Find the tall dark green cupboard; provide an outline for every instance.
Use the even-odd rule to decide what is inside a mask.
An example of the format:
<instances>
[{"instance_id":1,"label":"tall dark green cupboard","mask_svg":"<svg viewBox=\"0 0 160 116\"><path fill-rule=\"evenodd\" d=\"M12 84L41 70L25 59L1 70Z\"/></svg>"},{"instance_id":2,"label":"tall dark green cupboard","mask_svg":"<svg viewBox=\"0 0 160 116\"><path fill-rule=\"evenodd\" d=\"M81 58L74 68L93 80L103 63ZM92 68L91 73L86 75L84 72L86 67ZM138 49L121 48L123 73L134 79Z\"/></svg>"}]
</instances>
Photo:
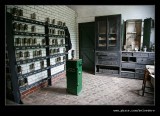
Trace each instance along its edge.
<instances>
[{"instance_id":1,"label":"tall dark green cupboard","mask_svg":"<svg viewBox=\"0 0 160 116\"><path fill-rule=\"evenodd\" d=\"M70 60L66 61L66 68L67 84L67 92L72 94L77 95L81 92L82 88L82 59L76 59L74 60Z\"/></svg>"},{"instance_id":2,"label":"tall dark green cupboard","mask_svg":"<svg viewBox=\"0 0 160 116\"><path fill-rule=\"evenodd\" d=\"M95 17L95 44L96 42L95 51L95 74L113 75L119 76L120 74L120 59L121 43L121 14L119 14L115 15L101 16Z\"/></svg>"},{"instance_id":3,"label":"tall dark green cupboard","mask_svg":"<svg viewBox=\"0 0 160 116\"><path fill-rule=\"evenodd\" d=\"M144 19L144 23L143 34L143 48L145 46L149 49L151 47L150 45L150 41L151 37L150 39L151 33L151 27L152 29L154 25L153 24L153 19L151 18L146 18L148 19Z\"/></svg>"}]
</instances>

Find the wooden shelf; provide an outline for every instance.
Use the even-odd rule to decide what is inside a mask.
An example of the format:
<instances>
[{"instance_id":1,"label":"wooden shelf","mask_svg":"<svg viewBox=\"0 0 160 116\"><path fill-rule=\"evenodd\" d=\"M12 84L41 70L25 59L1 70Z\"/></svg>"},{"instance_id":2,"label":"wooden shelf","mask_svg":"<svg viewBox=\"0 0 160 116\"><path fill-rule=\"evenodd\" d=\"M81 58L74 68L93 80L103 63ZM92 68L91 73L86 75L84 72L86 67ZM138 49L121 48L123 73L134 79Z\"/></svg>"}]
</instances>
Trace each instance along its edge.
<instances>
[{"instance_id":1,"label":"wooden shelf","mask_svg":"<svg viewBox=\"0 0 160 116\"><path fill-rule=\"evenodd\" d=\"M47 35L45 34L38 33L26 32L22 32L14 31L13 34L16 35L29 36L36 36L45 37Z\"/></svg>"},{"instance_id":2,"label":"wooden shelf","mask_svg":"<svg viewBox=\"0 0 160 116\"><path fill-rule=\"evenodd\" d=\"M17 21L21 21L22 22L35 24L39 25L43 25L44 27L45 23L43 22L37 21L35 20L22 17L17 16L13 16L13 20Z\"/></svg>"}]
</instances>

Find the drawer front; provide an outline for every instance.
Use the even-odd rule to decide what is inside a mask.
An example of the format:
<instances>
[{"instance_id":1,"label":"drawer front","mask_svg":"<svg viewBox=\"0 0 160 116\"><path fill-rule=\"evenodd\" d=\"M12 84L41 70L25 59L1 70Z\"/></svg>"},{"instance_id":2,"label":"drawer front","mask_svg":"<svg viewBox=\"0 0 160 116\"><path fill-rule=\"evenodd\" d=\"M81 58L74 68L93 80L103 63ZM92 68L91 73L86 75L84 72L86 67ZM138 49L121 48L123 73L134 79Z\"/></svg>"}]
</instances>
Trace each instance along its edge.
<instances>
[{"instance_id":1,"label":"drawer front","mask_svg":"<svg viewBox=\"0 0 160 116\"><path fill-rule=\"evenodd\" d=\"M114 61L118 59L118 57L110 57L102 56L98 56L98 60L103 60Z\"/></svg>"},{"instance_id":2,"label":"drawer front","mask_svg":"<svg viewBox=\"0 0 160 116\"><path fill-rule=\"evenodd\" d=\"M122 63L122 68L129 68L134 69L135 68L135 64L133 63Z\"/></svg>"},{"instance_id":3,"label":"drawer front","mask_svg":"<svg viewBox=\"0 0 160 116\"><path fill-rule=\"evenodd\" d=\"M151 58L155 58L155 53L149 53L149 57Z\"/></svg>"},{"instance_id":4,"label":"drawer front","mask_svg":"<svg viewBox=\"0 0 160 116\"><path fill-rule=\"evenodd\" d=\"M142 64L146 64L147 62L147 58L137 58L137 63Z\"/></svg>"},{"instance_id":5,"label":"drawer front","mask_svg":"<svg viewBox=\"0 0 160 116\"><path fill-rule=\"evenodd\" d=\"M118 57L118 53L114 53L106 52L98 52L97 55L100 56L108 56L111 57L109 56Z\"/></svg>"},{"instance_id":6,"label":"drawer front","mask_svg":"<svg viewBox=\"0 0 160 116\"><path fill-rule=\"evenodd\" d=\"M135 76L135 78L139 79L143 79L144 78L144 74L140 74L136 73Z\"/></svg>"},{"instance_id":7,"label":"drawer front","mask_svg":"<svg viewBox=\"0 0 160 116\"><path fill-rule=\"evenodd\" d=\"M136 68L141 69L145 69L145 65L137 64L136 63Z\"/></svg>"},{"instance_id":8,"label":"drawer front","mask_svg":"<svg viewBox=\"0 0 160 116\"><path fill-rule=\"evenodd\" d=\"M142 69L136 69L135 72L138 73L144 74L144 71L146 70Z\"/></svg>"},{"instance_id":9,"label":"drawer front","mask_svg":"<svg viewBox=\"0 0 160 116\"><path fill-rule=\"evenodd\" d=\"M113 70L103 69L99 69L99 72L105 74L118 74L118 70Z\"/></svg>"},{"instance_id":10,"label":"drawer front","mask_svg":"<svg viewBox=\"0 0 160 116\"><path fill-rule=\"evenodd\" d=\"M148 57L148 53L136 52L134 52L133 55L135 57Z\"/></svg>"},{"instance_id":11,"label":"drawer front","mask_svg":"<svg viewBox=\"0 0 160 116\"><path fill-rule=\"evenodd\" d=\"M122 52L122 56L125 57L123 56L130 57L132 56L132 52Z\"/></svg>"},{"instance_id":12,"label":"drawer front","mask_svg":"<svg viewBox=\"0 0 160 116\"><path fill-rule=\"evenodd\" d=\"M142 64L154 64L154 60L153 59L143 58L137 58L137 63Z\"/></svg>"},{"instance_id":13,"label":"drawer front","mask_svg":"<svg viewBox=\"0 0 160 116\"><path fill-rule=\"evenodd\" d=\"M146 64L148 64L153 65L155 60L153 59L148 59Z\"/></svg>"},{"instance_id":14,"label":"drawer front","mask_svg":"<svg viewBox=\"0 0 160 116\"><path fill-rule=\"evenodd\" d=\"M122 72L121 75L121 77L134 78L135 76L135 74L134 73Z\"/></svg>"},{"instance_id":15,"label":"drawer front","mask_svg":"<svg viewBox=\"0 0 160 116\"><path fill-rule=\"evenodd\" d=\"M110 61L100 60L99 59L98 64L109 65L118 65L118 61Z\"/></svg>"}]
</instances>

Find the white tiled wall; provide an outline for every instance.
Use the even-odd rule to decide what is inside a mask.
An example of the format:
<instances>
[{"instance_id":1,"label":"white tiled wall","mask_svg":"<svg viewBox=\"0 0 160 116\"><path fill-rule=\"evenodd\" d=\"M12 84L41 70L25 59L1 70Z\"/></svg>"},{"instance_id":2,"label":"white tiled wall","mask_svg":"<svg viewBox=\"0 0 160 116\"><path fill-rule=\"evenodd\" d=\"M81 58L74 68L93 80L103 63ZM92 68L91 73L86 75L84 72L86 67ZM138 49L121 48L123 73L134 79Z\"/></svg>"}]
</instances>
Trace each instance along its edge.
<instances>
[{"instance_id":1,"label":"white tiled wall","mask_svg":"<svg viewBox=\"0 0 160 116\"><path fill-rule=\"evenodd\" d=\"M58 66L51 69L51 75L53 75L59 72L64 70L64 64L59 66Z\"/></svg>"},{"instance_id":2,"label":"white tiled wall","mask_svg":"<svg viewBox=\"0 0 160 116\"><path fill-rule=\"evenodd\" d=\"M16 7L16 8L24 10L23 11L23 16L30 19L32 13L36 13L36 20L44 22L46 21L46 18L55 19L57 25L57 21L60 21L65 22L67 27L68 27L70 34L72 45L72 49L76 51L78 51L77 46L78 45L77 42L76 20L76 16L75 11L74 11L66 6L62 5L7 5L6 8L7 11L10 12L12 7L13 8ZM33 75L29 76L28 79L28 83L29 85L42 79L47 77L47 71L43 71L43 72ZM61 71L64 70L64 65L61 65L57 67L51 69L51 75L56 74L56 73ZM29 63L27 64L21 65L22 67L22 72L23 74L29 72ZM36 25L36 32L40 33L44 33L44 27ZM36 63L35 61L35 70L38 69L40 69L40 65L39 62L41 61L37 61ZM40 43L41 45L41 40L45 37L36 37L37 39L37 43ZM29 50L30 54L30 58L33 58L33 50ZM41 49L42 51L42 56L44 56L46 55L45 50L46 49ZM71 51L70 49L68 58L70 59L71 57ZM75 55L78 59L79 56L80 55L75 53ZM60 48L60 53L64 52L63 51L63 47L61 50ZM53 58L53 62L51 58L51 63L52 61L54 65L54 63L55 60ZM31 28L30 24L28 28L30 31L30 26ZM28 35L28 38L35 38L33 37L29 37ZM20 37L19 36L15 36L15 38L18 37ZM24 38L24 36L20 36L22 38ZM26 50L20 50L24 52ZM46 60L45 62L45 68L46 66ZM63 58L64 57L61 57L61 61Z\"/></svg>"},{"instance_id":3,"label":"white tiled wall","mask_svg":"<svg viewBox=\"0 0 160 116\"><path fill-rule=\"evenodd\" d=\"M28 80L28 85L30 85L34 83L43 79L47 78L47 71L43 71L43 72L38 73L34 75L32 75L27 78Z\"/></svg>"},{"instance_id":4,"label":"white tiled wall","mask_svg":"<svg viewBox=\"0 0 160 116\"><path fill-rule=\"evenodd\" d=\"M40 65L40 61L36 61L36 62L28 63L20 65L22 69L22 74L23 74L31 72L31 71L29 66L33 63L34 63L35 66L35 70L41 69ZM44 61L44 67L47 67L47 61L46 60L42 60Z\"/></svg>"}]
</instances>

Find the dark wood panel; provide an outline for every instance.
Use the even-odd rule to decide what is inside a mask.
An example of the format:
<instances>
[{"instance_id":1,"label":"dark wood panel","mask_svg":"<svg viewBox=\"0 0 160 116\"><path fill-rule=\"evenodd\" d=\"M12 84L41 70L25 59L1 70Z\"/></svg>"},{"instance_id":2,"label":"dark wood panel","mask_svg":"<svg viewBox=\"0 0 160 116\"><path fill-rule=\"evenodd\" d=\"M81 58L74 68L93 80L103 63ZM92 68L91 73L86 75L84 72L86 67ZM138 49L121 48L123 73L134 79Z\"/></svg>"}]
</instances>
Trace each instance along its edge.
<instances>
[{"instance_id":1,"label":"dark wood panel","mask_svg":"<svg viewBox=\"0 0 160 116\"><path fill-rule=\"evenodd\" d=\"M94 28L95 24L94 22L89 22L87 23L79 23L79 48L80 52L79 53L79 57L82 59L83 65L82 64L83 68L82 66L83 71L86 71L90 73L95 73L95 56L94 58L95 54L94 56L95 52L95 26Z\"/></svg>"}]
</instances>

